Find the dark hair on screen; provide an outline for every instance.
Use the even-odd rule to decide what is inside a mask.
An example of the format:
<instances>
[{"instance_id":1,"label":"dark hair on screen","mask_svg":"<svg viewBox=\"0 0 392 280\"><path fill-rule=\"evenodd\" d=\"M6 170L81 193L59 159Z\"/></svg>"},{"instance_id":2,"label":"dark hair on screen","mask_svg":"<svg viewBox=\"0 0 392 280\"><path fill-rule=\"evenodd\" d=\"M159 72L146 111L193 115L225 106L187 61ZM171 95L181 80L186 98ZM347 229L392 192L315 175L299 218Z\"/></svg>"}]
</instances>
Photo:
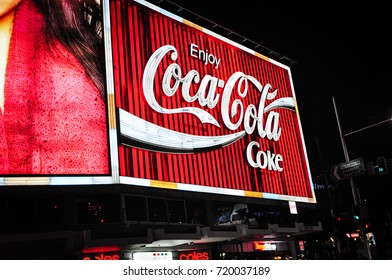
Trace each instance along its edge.
<instances>
[{"instance_id":1,"label":"dark hair on screen","mask_svg":"<svg viewBox=\"0 0 392 280\"><path fill-rule=\"evenodd\" d=\"M100 5L94 0L35 0L44 17L46 26L46 32L48 40L55 38L67 48L75 56L85 69L87 75L98 89L104 99L104 53L102 35L102 15Z\"/></svg>"}]
</instances>

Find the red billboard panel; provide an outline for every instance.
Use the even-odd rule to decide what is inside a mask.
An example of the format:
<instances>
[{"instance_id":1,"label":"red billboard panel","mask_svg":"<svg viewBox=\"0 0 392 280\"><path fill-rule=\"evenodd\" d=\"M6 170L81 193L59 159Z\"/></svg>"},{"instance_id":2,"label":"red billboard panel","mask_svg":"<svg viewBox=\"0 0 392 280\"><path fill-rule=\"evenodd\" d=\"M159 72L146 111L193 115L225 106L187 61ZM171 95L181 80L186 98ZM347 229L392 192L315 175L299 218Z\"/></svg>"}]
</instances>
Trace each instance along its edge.
<instances>
[{"instance_id":1,"label":"red billboard panel","mask_svg":"<svg viewBox=\"0 0 392 280\"><path fill-rule=\"evenodd\" d=\"M315 202L312 183L290 71L288 67L190 22L143 1L119 1L111 1L111 16L115 101L118 108L120 182L124 183L202 192L307 202Z\"/></svg>"}]
</instances>

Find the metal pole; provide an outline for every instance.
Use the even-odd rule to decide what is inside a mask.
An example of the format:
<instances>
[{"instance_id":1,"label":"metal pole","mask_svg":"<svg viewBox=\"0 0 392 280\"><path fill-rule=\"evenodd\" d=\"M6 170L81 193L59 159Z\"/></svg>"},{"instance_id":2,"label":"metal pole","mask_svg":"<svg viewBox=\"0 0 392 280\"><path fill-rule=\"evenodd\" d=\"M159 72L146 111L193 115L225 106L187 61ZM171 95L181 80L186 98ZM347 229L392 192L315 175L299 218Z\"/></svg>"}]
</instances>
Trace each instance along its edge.
<instances>
[{"instance_id":1,"label":"metal pole","mask_svg":"<svg viewBox=\"0 0 392 280\"><path fill-rule=\"evenodd\" d=\"M340 137L344 154L346 162L350 161L344 136L340 123L338 112L335 100L333 95L332 97L333 104L339 131ZM360 198L358 192L358 190L355 185L353 177L350 177L350 182L354 203L355 206L360 206ZM363 244L367 255L367 257L370 261L372 258L368 242L363 230L362 223L363 222L360 223L361 239Z\"/></svg>"},{"instance_id":2,"label":"metal pole","mask_svg":"<svg viewBox=\"0 0 392 280\"><path fill-rule=\"evenodd\" d=\"M334 97L332 97L335 113L338 126L339 130L340 137L344 154L346 162L348 162L350 161L348 153L344 136L340 123L340 121L337 109L336 104ZM360 204L358 193L353 180L353 177L350 177L350 181L353 197L355 206Z\"/></svg>"}]
</instances>

